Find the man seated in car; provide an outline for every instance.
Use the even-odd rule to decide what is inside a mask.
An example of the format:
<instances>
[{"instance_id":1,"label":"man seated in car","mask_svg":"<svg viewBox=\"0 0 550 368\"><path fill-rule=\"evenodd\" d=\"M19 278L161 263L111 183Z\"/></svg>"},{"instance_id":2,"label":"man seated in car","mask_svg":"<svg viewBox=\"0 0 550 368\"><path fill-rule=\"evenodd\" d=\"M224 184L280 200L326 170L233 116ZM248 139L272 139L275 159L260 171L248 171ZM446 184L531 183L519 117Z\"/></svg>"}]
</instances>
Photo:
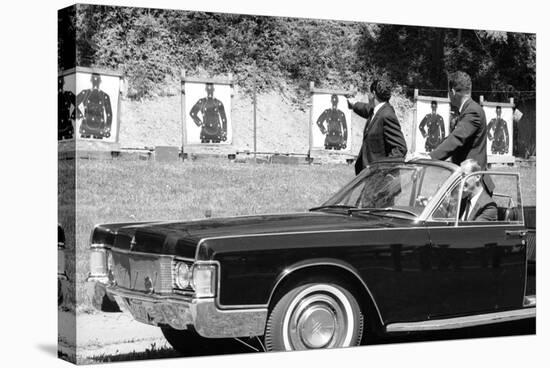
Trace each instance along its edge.
<instances>
[{"instance_id":1,"label":"man seated in car","mask_svg":"<svg viewBox=\"0 0 550 368\"><path fill-rule=\"evenodd\" d=\"M462 221L498 221L498 216L497 206L492 198L487 192L483 183L483 175L475 175L470 177L465 181L462 195L462 199L460 207L459 218ZM464 175L468 175L482 170L480 166L474 159L468 159L461 163L461 170Z\"/></svg>"}]
</instances>

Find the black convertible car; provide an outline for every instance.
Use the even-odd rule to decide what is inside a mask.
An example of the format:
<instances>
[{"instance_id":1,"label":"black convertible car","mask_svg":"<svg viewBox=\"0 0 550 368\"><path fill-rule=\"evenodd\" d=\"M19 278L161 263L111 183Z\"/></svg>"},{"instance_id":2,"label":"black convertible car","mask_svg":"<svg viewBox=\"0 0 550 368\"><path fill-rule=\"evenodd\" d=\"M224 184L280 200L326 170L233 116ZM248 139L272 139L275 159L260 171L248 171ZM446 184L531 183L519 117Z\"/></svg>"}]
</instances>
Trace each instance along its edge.
<instances>
[{"instance_id":1,"label":"black convertible car","mask_svg":"<svg viewBox=\"0 0 550 368\"><path fill-rule=\"evenodd\" d=\"M322 205L301 213L258 215L190 221L106 224L95 226L91 236L90 281L95 282L94 306L105 311L127 311L138 321L160 327L168 341L179 351L203 349L227 338L257 338L266 350L294 350L353 346L368 342L383 334L450 329L535 317L534 230L534 208L523 208L518 173L488 171L464 175L456 165L447 162L424 160L410 162L387 160L371 165ZM494 221L461 221L459 212L465 184L469 178L489 174L496 186L491 198L497 204L498 218Z\"/></svg>"}]
</instances>

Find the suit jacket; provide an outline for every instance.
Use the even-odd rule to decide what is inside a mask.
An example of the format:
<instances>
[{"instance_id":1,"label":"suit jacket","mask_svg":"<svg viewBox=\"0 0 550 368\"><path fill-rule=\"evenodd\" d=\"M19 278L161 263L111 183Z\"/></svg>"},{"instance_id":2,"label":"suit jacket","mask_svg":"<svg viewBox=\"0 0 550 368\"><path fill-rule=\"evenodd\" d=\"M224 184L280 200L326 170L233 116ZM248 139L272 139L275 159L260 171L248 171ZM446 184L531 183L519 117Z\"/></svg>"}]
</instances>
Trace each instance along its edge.
<instances>
[{"instance_id":1,"label":"suit jacket","mask_svg":"<svg viewBox=\"0 0 550 368\"><path fill-rule=\"evenodd\" d=\"M388 103L384 103L373 117L373 105L357 102L353 107L353 111L359 115L367 119L364 130L363 138L363 142L355 164L355 171L357 175L370 163L389 157L405 157L407 150L406 143L398 119L392 106Z\"/></svg>"},{"instance_id":2,"label":"suit jacket","mask_svg":"<svg viewBox=\"0 0 550 368\"><path fill-rule=\"evenodd\" d=\"M466 221L498 221L498 215L497 206L490 195L484 190L483 190L480 196L474 206L471 210ZM461 219L465 209L466 205L466 201L461 201L461 206L459 215L459 219Z\"/></svg>"},{"instance_id":3,"label":"suit jacket","mask_svg":"<svg viewBox=\"0 0 550 368\"><path fill-rule=\"evenodd\" d=\"M477 161L483 171L487 169L487 126L486 117L482 107L470 98L464 104L463 108L458 117L455 128L439 146L428 154L434 159L441 160L445 160L450 157L452 162L459 165L467 159L473 159ZM489 176L484 176L483 181L488 192L493 194L494 184Z\"/></svg>"},{"instance_id":4,"label":"suit jacket","mask_svg":"<svg viewBox=\"0 0 550 368\"><path fill-rule=\"evenodd\" d=\"M441 160L445 160L450 157L453 163L459 165L467 159L475 159L484 171L487 166L487 124L485 114L481 106L471 99L464 103L462 111L458 117L456 127L438 147L428 154L434 159Z\"/></svg>"}]
</instances>

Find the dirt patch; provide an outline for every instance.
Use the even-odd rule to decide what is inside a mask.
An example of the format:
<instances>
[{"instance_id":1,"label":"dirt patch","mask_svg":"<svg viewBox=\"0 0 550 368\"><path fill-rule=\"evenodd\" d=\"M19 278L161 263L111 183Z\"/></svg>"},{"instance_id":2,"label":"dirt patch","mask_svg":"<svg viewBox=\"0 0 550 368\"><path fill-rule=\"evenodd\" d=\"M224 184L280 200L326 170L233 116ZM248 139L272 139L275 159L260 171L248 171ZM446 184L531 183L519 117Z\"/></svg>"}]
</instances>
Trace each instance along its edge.
<instances>
[{"instance_id":1,"label":"dirt patch","mask_svg":"<svg viewBox=\"0 0 550 368\"><path fill-rule=\"evenodd\" d=\"M69 357L76 355L76 359L79 364L91 361L96 357L144 352L152 349L159 349L172 350L170 345L164 338L159 328L137 322L125 313L81 313L76 315L76 329L70 327L59 332L58 349L60 353ZM59 325L72 325L75 316L68 312L58 311ZM76 340L77 349L72 345Z\"/></svg>"},{"instance_id":2,"label":"dirt patch","mask_svg":"<svg viewBox=\"0 0 550 368\"><path fill-rule=\"evenodd\" d=\"M160 328L135 321L131 316L125 313L105 313L97 312L91 313L78 313L76 318L77 328L68 328L59 332L58 357L81 364L166 358L199 356L216 354L217 355L255 352L260 350L260 346L254 339L245 339L240 342L234 339L226 339L217 345L215 352L206 352L192 351L181 353L173 349L163 336ZM74 325L74 315L61 309L58 313L59 323L65 326ZM76 341L77 346L76 350L70 341ZM246 344L241 342L247 340Z\"/></svg>"}]
</instances>

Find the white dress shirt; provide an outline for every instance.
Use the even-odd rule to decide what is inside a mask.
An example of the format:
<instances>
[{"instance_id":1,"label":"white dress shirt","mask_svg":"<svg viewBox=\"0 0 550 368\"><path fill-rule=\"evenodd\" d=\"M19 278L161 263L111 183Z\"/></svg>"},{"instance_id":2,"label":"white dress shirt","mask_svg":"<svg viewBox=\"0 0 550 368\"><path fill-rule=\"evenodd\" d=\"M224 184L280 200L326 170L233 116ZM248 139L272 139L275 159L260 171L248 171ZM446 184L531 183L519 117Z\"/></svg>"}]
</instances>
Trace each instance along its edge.
<instances>
[{"instance_id":1,"label":"white dress shirt","mask_svg":"<svg viewBox=\"0 0 550 368\"><path fill-rule=\"evenodd\" d=\"M380 103L374 107L373 112L372 118L373 117L374 119L374 117L379 110L386 102L382 102Z\"/></svg>"},{"instance_id":2,"label":"white dress shirt","mask_svg":"<svg viewBox=\"0 0 550 368\"><path fill-rule=\"evenodd\" d=\"M473 196L470 200L470 205L467 214L465 210L465 212L463 215L462 219L463 221L467 221L469 217L470 214L474 208L483 190L479 190L479 192Z\"/></svg>"},{"instance_id":3,"label":"white dress shirt","mask_svg":"<svg viewBox=\"0 0 550 368\"><path fill-rule=\"evenodd\" d=\"M462 110L465 103L466 102L471 98L469 96L468 98L464 100L461 104L460 108L459 109L459 114L462 113Z\"/></svg>"}]
</instances>

